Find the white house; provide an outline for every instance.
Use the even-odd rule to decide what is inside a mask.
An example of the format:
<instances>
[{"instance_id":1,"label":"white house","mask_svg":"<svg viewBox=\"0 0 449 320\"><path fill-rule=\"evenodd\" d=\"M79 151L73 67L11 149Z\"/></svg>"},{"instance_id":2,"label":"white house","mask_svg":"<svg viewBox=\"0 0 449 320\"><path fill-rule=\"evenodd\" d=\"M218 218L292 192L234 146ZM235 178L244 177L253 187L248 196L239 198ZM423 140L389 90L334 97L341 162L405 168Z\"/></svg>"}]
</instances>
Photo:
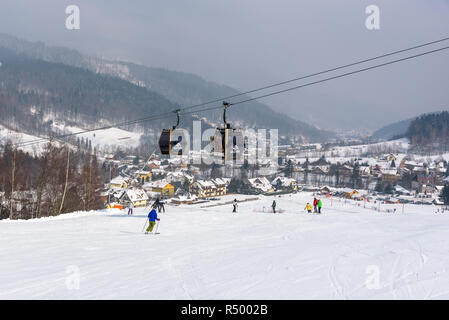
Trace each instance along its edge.
<instances>
[{"instance_id":1,"label":"white house","mask_svg":"<svg viewBox=\"0 0 449 320\"><path fill-rule=\"evenodd\" d=\"M273 192L274 190L273 186L271 184L266 177L256 177L258 178L248 179L248 180L250 184L253 188L262 192L265 193Z\"/></svg>"},{"instance_id":2,"label":"white house","mask_svg":"<svg viewBox=\"0 0 449 320\"><path fill-rule=\"evenodd\" d=\"M130 202L132 203L134 207L143 207L147 206L147 205L149 198L145 191L146 190L144 190L140 188L133 188L125 191L121 197L120 202L124 204L128 204Z\"/></svg>"}]
</instances>

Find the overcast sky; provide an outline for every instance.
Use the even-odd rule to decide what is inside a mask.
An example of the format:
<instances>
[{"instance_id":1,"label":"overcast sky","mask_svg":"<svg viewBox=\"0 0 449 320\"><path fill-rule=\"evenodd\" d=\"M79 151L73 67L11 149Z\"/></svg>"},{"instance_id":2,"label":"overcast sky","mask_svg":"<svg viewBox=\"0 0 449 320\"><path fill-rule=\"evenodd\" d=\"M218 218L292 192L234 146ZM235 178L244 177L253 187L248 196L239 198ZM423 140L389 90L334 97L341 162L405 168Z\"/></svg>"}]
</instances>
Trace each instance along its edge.
<instances>
[{"instance_id":1,"label":"overcast sky","mask_svg":"<svg viewBox=\"0 0 449 320\"><path fill-rule=\"evenodd\" d=\"M247 90L422 43L449 36L449 0L267 0L136 0L130 1L108 0L41 0L37 1L5 0L0 5L0 31L29 40L39 40L51 45L59 45L77 49L85 53L132 61L148 65L197 74L208 80L231 86L241 90ZM275 109L323 128L369 130L425 112L449 109L449 50L440 53L380 69L262 100ZM65 28L65 7L70 4L77 4L81 12L81 29L70 31ZM369 30L365 27L366 7L373 4L380 8L380 30Z\"/></svg>"}]
</instances>

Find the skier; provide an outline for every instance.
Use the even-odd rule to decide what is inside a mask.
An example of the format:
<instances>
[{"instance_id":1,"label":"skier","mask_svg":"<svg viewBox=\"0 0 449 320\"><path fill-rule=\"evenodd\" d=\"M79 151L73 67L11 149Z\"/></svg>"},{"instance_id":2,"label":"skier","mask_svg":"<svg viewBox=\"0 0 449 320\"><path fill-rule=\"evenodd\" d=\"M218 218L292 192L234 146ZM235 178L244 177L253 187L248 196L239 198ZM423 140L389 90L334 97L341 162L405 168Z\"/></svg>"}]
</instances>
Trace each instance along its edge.
<instances>
[{"instance_id":1,"label":"skier","mask_svg":"<svg viewBox=\"0 0 449 320\"><path fill-rule=\"evenodd\" d=\"M161 220L157 217L157 213L155 209L155 206L153 206L151 211L150 211L148 215L149 221L149 225L147 229L146 230L146 234L147 234L153 230L154 226L156 223L156 221L160 221Z\"/></svg>"},{"instance_id":2,"label":"skier","mask_svg":"<svg viewBox=\"0 0 449 320\"><path fill-rule=\"evenodd\" d=\"M276 213L276 203L274 199L272 205L273 213Z\"/></svg>"},{"instance_id":3,"label":"skier","mask_svg":"<svg viewBox=\"0 0 449 320\"><path fill-rule=\"evenodd\" d=\"M153 208L157 209L157 210L160 214L160 201L159 197L158 197L153 204Z\"/></svg>"},{"instance_id":4,"label":"skier","mask_svg":"<svg viewBox=\"0 0 449 320\"><path fill-rule=\"evenodd\" d=\"M305 208L303 209L307 209L308 213L311 213L312 211L312 207L310 203L307 203Z\"/></svg>"},{"instance_id":5,"label":"skier","mask_svg":"<svg viewBox=\"0 0 449 320\"><path fill-rule=\"evenodd\" d=\"M317 213L317 209L318 201L315 197L313 203L314 213Z\"/></svg>"},{"instance_id":6,"label":"skier","mask_svg":"<svg viewBox=\"0 0 449 320\"><path fill-rule=\"evenodd\" d=\"M133 213L133 206L132 202L129 202L128 209L128 215L132 215Z\"/></svg>"},{"instance_id":7,"label":"skier","mask_svg":"<svg viewBox=\"0 0 449 320\"><path fill-rule=\"evenodd\" d=\"M159 202L159 211L160 213L162 209L165 214L164 200L162 198Z\"/></svg>"},{"instance_id":8,"label":"skier","mask_svg":"<svg viewBox=\"0 0 449 320\"><path fill-rule=\"evenodd\" d=\"M317 203L318 207L318 213L321 214L322 202L320 198Z\"/></svg>"},{"instance_id":9,"label":"skier","mask_svg":"<svg viewBox=\"0 0 449 320\"><path fill-rule=\"evenodd\" d=\"M233 204L233 212L232 210L233 214L235 212L237 212L237 208L238 204L237 199L234 199Z\"/></svg>"}]
</instances>

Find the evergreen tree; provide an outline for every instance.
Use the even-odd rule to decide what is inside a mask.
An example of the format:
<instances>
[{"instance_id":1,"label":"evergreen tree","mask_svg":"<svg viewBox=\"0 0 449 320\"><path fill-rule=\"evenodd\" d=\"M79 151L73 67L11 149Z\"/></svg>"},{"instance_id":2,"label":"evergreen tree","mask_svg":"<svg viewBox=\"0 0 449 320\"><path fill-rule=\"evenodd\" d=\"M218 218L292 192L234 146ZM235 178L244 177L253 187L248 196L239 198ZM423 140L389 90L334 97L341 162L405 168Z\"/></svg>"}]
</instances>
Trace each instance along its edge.
<instances>
[{"instance_id":1,"label":"evergreen tree","mask_svg":"<svg viewBox=\"0 0 449 320\"><path fill-rule=\"evenodd\" d=\"M292 177L293 171L293 162L289 159L285 168L284 173L286 177Z\"/></svg>"}]
</instances>

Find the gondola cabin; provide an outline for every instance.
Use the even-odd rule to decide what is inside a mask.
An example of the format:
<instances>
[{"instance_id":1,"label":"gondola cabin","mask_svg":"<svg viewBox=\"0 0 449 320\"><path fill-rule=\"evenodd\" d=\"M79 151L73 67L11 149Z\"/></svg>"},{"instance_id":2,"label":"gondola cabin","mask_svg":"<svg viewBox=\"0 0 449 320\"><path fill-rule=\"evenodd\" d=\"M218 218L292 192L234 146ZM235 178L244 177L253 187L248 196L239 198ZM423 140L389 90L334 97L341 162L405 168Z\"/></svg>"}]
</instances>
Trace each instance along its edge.
<instances>
[{"instance_id":1,"label":"gondola cabin","mask_svg":"<svg viewBox=\"0 0 449 320\"><path fill-rule=\"evenodd\" d=\"M161 154L166 155L170 155L173 147L182 141L182 137L180 135L177 140L173 140L173 129L163 129L159 140L159 146ZM178 154L182 153L182 150L179 150Z\"/></svg>"},{"instance_id":2,"label":"gondola cabin","mask_svg":"<svg viewBox=\"0 0 449 320\"><path fill-rule=\"evenodd\" d=\"M158 142L161 154L164 155L170 155L173 147L182 141L182 137L180 136L175 140L173 140L173 134L174 130L178 127L179 123L179 114L180 110L179 109L174 111L175 114L176 112L177 118L177 124L170 129L163 129ZM178 151L178 155L182 155L182 150Z\"/></svg>"}]
</instances>

